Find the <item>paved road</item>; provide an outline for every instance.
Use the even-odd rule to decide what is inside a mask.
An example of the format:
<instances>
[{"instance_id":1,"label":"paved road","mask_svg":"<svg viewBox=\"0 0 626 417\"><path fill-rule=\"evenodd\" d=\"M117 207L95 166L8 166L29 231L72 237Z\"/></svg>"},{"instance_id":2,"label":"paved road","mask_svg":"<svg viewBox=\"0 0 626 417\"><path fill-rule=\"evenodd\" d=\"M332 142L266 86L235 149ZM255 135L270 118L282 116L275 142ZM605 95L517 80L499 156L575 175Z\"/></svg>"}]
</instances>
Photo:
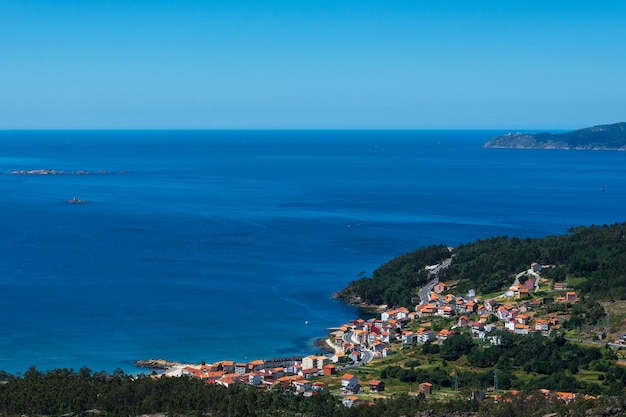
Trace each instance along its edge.
<instances>
[{"instance_id":1,"label":"paved road","mask_svg":"<svg viewBox=\"0 0 626 417\"><path fill-rule=\"evenodd\" d=\"M366 364L373 360L374 356L373 352L361 345L362 358L358 361L351 365L344 366L346 367L344 368L355 367ZM349 343L360 344L360 341L356 337L353 331L347 331L342 335L342 340Z\"/></svg>"},{"instance_id":2,"label":"paved road","mask_svg":"<svg viewBox=\"0 0 626 417\"><path fill-rule=\"evenodd\" d=\"M452 258L448 258L445 260L430 272L435 275L435 278L429 282L423 287L419 291L420 305L428 304L429 300L428 295L439 281L438 275L440 271L449 267L452 261Z\"/></svg>"}]
</instances>

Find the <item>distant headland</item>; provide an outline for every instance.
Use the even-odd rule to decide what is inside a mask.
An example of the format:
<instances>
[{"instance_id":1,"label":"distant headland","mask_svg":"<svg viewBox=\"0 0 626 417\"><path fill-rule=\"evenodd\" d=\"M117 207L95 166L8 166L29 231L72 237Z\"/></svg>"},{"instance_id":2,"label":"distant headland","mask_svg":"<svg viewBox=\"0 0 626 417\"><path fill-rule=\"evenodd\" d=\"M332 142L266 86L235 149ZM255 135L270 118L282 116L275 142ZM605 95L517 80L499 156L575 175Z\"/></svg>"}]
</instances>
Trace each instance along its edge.
<instances>
[{"instance_id":1,"label":"distant headland","mask_svg":"<svg viewBox=\"0 0 626 417\"><path fill-rule=\"evenodd\" d=\"M619 123L595 126L564 133L551 133L545 132L533 134L525 133L510 133L496 137L485 143L482 147L489 148L541 149L596 150L609 150L626 151L626 122L619 122Z\"/></svg>"}]
</instances>

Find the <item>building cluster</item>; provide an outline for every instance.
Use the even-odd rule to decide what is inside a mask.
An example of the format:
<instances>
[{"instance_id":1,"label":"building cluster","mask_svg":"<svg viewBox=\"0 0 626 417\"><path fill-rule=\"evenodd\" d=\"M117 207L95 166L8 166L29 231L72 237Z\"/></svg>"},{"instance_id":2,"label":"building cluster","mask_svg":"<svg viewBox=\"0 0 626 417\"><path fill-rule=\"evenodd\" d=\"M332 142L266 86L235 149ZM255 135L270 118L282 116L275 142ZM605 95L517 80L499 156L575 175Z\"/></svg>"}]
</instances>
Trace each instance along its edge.
<instances>
[{"instance_id":1,"label":"building cluster","mask_svg":"<svg viewBox=\"0 0 626 417\"><path fill-rule=\"evenodd\" d=\"M207 365L184 367L181 374L211 383L227 386L234 384L247 384L261 388L272 389L278 386L295 394L309 396L328 389L324 382L310 382L311 376L335 376L340 379L344 406L355 406L360 400L354 395L367 389L371 393L378 393L385 390L384 382L379 380L363 381L364 388L357 377L349 373L351 367L373 358L386 356L392 353L392 344L404 346L436 342L440 343L461 332L471 332L474 338L485 339L497 344L499 339L494 329L505 330L519 334L539 333L546 335L560 330L559 319L553 316L535 317L534 310L544 302L543 298L526 299L528 293L537 287L539 278L512 285L503 296L482 301L471 290L467 296L453 295L445 283L439 282L430 291L427 302L418 305L412 310L406 307L400 307L383 311L379 318L359 319L341 326L330 339L335 351L333 355L313 355L302 357L272 360L257 360L246 363L236 363L232 361L222 361ZM425 326L412 331L408 325L412 320L432 317L450 317L453 323L450 328L434 331ZM555 298L555 302L576 302L578 298L575 292L568 291L567 285L558 283L553 287L561 294ZM432 384L425 382L419 385L419 391L427 395L431 393ZM520 300L514 303L508 302L511 298ZM348 372L339 376L338 371Z\"/></svg>"},{"instance_id":2,"label":"building cluster","mask_svg":"<svg viewBox=\"0 0 626 417\"><path fill-rule=\"evenodd\" d=\"M326 384L322 382L311 382L306 374L302 373L302 366L300 358L288 358L290 359L266 361L262 360L256 360L246 363L236 363L232 361L221 361L210 364L205 364L198 366L187 366L182 369L182 375L200 379L210 384L216 384L226 386L237 384L246 384L260 388L271 389L278 387L289 391L293 393L308 396L327 390Z\"/></svg>"},{"instance_id":3,"label":"building cluster","mask_svg":"<svg viewBox=\"0 0 626 417\"><path fill-rule=\"evenodd\" d=\"M469 296L461 296L445 292L449 289L446 284L441 282L435 285L429 295L429 302L416 306L416 313L419 318L434 316L451 318L458 317L456 325L453 329L470 327L472 333L475 338L485 339L491 331L497 328L504 329L517 334L527 334L535 332L539 332L544 335L548 335L553 331L560 331L559 319L555 316L543 317L535 317L535 310L546 301L542 298L528 299L529 293L537 284L535 280L529 279L522 284L514 284L500 297L482 301L471 292ZM567 284L557 283L553 289L566 292L554 298L554 302L574 303L578 301L578 295L572 291L567 291ZM435 335L423 336L417 339L418 343L430 340L444 341L450 334L443 331ZM519 301L515 303L508 303L511 298ZM423 335L426 330L420 329ZM504 304L497 300L505 300ZM468 317L476 317L471 321Z\"/></svg>"},{"instance_id":4,"label":"building cluster","mask_svg":"<svg viewBox=\"0 0 626 417\"><path fill-rule=\"evenodd\" d=\"M593 400L597 397L588 394L574 393L570 392L552 391L545 389L539 389L538 393L544 396L547 402L552 402L556 400L559 400L567 404L569 404L578 399ZM494 395L491 397L493 401L497 403L504 402L512 402L514 398L524 394L517 390L511 390L510 396ZM529 400L530 396L525 399Z\"/></svg>"}]
</instances>

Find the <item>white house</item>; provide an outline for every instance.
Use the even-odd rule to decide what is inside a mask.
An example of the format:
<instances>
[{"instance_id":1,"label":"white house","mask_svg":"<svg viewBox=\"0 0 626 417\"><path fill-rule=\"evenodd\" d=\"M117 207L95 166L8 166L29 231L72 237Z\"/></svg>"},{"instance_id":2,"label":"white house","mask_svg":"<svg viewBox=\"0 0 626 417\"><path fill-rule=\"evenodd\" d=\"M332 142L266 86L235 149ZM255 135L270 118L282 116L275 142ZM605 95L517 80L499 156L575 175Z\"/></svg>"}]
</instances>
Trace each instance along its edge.
<instances>
[{"instance_id":1,"label":"white house","mask_svg":"<svg viewBox=\"0 0 626 417\"><path fill-rule=\"evenodd\" d=\"M426 330L419 333L418 334L417 339L417 343L420 344L424 344L430 341L434 341L436 338L436 333L430 330Z\"/></svg>"},{"instance_id":2,"label":"white house","mask_svg":"<svg viewBox=\"0 0 626 417\"><path fill-rule=\"evenodd\" d=\"M343 389L347 389L349 390L355 387L358 383L358 378L355 376L351 374L348 373L343 375L341 381L342 387Z\"/></svg>"}]
</instances>

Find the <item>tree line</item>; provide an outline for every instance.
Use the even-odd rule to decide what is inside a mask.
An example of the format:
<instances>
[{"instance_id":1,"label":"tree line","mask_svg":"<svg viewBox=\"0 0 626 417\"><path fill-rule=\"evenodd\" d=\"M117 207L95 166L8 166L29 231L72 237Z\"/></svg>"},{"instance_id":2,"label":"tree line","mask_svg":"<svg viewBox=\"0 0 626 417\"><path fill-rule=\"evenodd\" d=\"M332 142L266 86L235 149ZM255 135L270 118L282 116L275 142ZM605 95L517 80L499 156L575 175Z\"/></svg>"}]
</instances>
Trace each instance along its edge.
<instances>
[{"instance_id":1,"label":"tree line","mask_svg":"<svg viewBox=\"0 0 626 417\"><path fill-rule=\"evenodd\" d=\"M578 401L572 404L555 401L546 402L545 397L540 397L535 394L525 393L521 396L511 396L506 400L496 404L489 400L479 401L475 398L460 396L439 400L427 398L423 395L396 394L386 398L377 398L352 408L342 406L339 398L327 393L317 394L311 397L297 396L285 389L265 390L241 384L226 388L218 385L210 385L200 380L183 377L177 378L154 378L149 375L132 376L117 372L112 375L91 372L88 368L83 368L77 372L65 369L42 372L32 367L22 376L12 376L0 372L0 416L105 416L110 417L165 413L169 416L306 416L351 417L427 415L433 417L442 417L461 412L468 416L503 417L534 415L551 412L559 412L563 415L594 417L588 410L596 408L602 413L609 407L624 409L624 397L604 397L594 401ZM441 379L445 377L443 371L435 372ZM388 376L397 371L389 367ZM511 404L516 404L521 408L511 409ZM474 376L460 375L463 380Z\"/></svg>"}]
</instances>

